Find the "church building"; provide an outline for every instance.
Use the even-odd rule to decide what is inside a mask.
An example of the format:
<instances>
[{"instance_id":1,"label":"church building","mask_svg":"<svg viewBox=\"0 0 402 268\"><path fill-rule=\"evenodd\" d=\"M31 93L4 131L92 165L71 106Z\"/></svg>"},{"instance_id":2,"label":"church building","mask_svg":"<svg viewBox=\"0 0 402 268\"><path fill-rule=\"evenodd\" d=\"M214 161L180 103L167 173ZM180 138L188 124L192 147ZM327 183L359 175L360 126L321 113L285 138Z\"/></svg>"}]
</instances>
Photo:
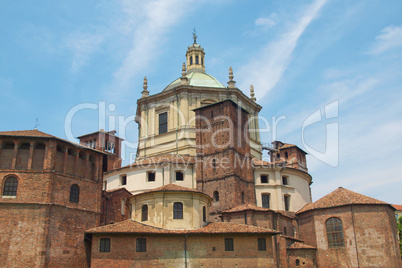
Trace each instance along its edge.
<instances>
[{"instance_id":1,"label":"church building","mask_svg":"<svg viewBox=\"0 0 402 268\"><path fill-rule=\"evenodd\" d=\"M258 116L262 108L257 102L252 84L249 96L237 87L231 67L226 86L206 72L205 53L194 34L194 42L187 50L181 76L159 91L148 90L147 79L144 78L142 96L137 102L136 122L139 127L139 142L135 163L121 167L121 140L114 131L101 130L78 137L81 143L73 143L36 130L0 132L0 266L15 267L298 267L402 267L393 205L356 193L341 187L313 203L311 195L312 176L308 172L305 152L296 145L274 140L269 147L261 141ZM263 158L263 150L269 153L269 161Z\"/></svg>"}]
</instances>

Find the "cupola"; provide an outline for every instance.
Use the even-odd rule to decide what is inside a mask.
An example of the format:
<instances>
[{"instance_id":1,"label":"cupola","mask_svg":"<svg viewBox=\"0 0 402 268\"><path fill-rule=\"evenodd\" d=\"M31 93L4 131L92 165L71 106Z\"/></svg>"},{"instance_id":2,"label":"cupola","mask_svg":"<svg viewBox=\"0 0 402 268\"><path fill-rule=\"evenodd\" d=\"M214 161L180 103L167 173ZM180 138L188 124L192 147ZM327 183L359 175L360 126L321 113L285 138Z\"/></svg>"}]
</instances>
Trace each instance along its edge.
<instances>
[{"instance_id":1,"label":"cupola","mask_svg":"<svg viewBox=\"0 0 402 268\"><path fill-rule=\"evenodd\" d=\"M196 72L200 72L205 73L205 67L204 63L205 63L204 59L205 55L204 49L196 42L197 40L197 36L195 30L193 31L193 35L194 43L190 46L189 46L186 53L187 65L187 73Z\"/></svg>"}]
</instances>

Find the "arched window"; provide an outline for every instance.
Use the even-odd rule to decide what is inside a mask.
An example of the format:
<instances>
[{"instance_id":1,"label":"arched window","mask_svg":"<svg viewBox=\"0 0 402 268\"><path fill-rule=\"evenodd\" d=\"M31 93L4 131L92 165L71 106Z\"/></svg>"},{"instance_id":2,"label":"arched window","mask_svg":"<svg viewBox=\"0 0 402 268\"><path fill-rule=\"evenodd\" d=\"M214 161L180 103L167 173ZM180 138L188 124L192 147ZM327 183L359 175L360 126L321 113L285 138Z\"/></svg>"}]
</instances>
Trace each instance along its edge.
<instances>
[{"instance_id":1,"label":"arched window","mask_svg":"<svg viewBox=\"0 0 402 268\"><path fill-rule=\"evenodd\" d=\"M284 235L287 235L287 229L288 228L284 227Z\"/></svg>"},{"instance_id":2,"label":"arched window","mask_svg":"<svg viewBox=\"0 0 402 268\"><path fill-rule=\"evenodd\" d=\"M194 64L193 63L193 59L191 55L190 57L190 65Z\"/></svg>"},{"instance_id":3,"label":"arched window","mask_svg":"<svg viewBox=\"0 0 402 268\"><path fill-rule=\"evenodd\" d=\"M329 218L326 222L326 228L328 240L328 246L332 248L337 247L344 247L344 242L343 229L342 222L339 218L335 217L331 217L333 218Z\"/></svg>"},{"instance_id":4,"label":"arched window","mask_svg":"<svg viewBox=\"0 0 402 268\"><path fill-rule=\"evenodd\" d=\"M245 195L243 191L241 194L241 201L244 205L245 201Z\"/></svg>"},{"instance_id":5,"label":"arched window","mask_svg":"<svg viewBox=\"0 0 402 268\"><path fill-rule=\"evenodd\" d=\"M148 219L148 207L147 205L143 205L142 208L141 221L147 221Z\"/></svg>"},{"instance_id":6,"label":"arched window","mask_svg":"<svg viewBox=\"0 0 402 268\"><path fill-rule=\"evenodd\" d=\"M296 266L300 266L300 260L298 259L297 258L295 262Z\"/></svg>"},{"instance_id":7,"label":"arched window","mask_svg":"<svg viewBox=\"0 0 402 268\"><path fill-rule=\"evenodd\" d=\"M9 177L5 180L3 192L3 196L16 196L17 192L18 184L18 179L15 177Z\"/></svg>"},{"instance_id":8,"label":"arched window","mask_svg":"<svg viewBox=\"0 0 402 268\"><path fill-rule=\"evenodd\" d=\"M214 191L213 196L213 200L216 202L220 201L219 200L219 192L218 191Z\"/></svg>"},{"instance_id":9,"label":"arched window","mask_svg":"<svg viewBox=\"0 0 402 268\"><path fill-rule=\"evenodd\" d=\"M207 207L203 206L203 221L206 222L206 208Z\"/></svg>"},{"instance_id":10,"label":"arched window","mask_svg":"<svg viewBox=\"0 0 402 268\"><path fill-rule=\"evenodd\" d=\"M199 56L196 56L196 64L199 64Z\"/></svg>"},{"instance_id":11,"label":"arched window","mask_svg":"<svg viewBox=\"0 0 402 268\"><path fill-rule=\"evenodd\" d=\"M180 202L175 202L173 208L173 219L183 219L183 204Z\"/></svg>"},{"instance_id":12,"label":"arched window","mask_svg":"<svg viewBox=\"0 0 402 268\"><path fill-rule=\"evenodd\" d=\"M78 185L77 184L73 184L70 189L70 196L69 201L74 203L78 203L79 201L79 194L80 190Z\"/></svg>"}]
</instances>

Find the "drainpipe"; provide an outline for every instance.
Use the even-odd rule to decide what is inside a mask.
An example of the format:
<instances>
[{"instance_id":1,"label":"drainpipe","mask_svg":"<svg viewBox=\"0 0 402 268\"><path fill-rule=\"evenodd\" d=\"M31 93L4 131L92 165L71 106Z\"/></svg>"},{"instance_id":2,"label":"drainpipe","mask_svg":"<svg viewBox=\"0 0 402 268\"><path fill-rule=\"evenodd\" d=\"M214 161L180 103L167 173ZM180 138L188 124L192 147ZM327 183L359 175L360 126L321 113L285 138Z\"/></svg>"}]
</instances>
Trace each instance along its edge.
<instances>
[{"instance_id":1,"label":"drainpipe","mask_svg":"<svg viewBox=\"0 0 402 268\"><path fill-rule=\"evenodd\" d=\"M187 233L185 236L184 245L184 249L185 263L185 268L187 268Z\"/></svg>"},{"instance_id":2,"label":"drainpipe","mask_svg":"<svg viewBox=\"0 0 402 268\"><path fill-rule=\"evenodd\" d=\"M359 260L359 256L357 242L355 228L355 218L353 209L353 205L352 204L350 205L351 209L352 221L354 236L356 251L357 261L358 267L360 267Z\"/></svg>"}]
</instances>

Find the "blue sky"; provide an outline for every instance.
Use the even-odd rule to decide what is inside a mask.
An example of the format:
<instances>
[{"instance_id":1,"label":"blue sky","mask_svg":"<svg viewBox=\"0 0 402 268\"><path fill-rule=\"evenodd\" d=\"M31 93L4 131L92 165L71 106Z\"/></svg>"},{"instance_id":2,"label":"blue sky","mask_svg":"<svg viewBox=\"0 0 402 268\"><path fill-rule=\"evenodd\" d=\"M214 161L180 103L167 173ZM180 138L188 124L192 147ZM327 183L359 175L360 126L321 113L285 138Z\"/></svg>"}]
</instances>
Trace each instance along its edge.
<instances>
[{"instance_id":1,"label":"blue sky","mask_svg":"<svg viewBox=\"0 0 402 268\"><path fill-rule=\"evenodd\" d=\"M157 93L181 75L181 65L185 60L186 49L192 42L192 29L196 27L199 43L204 47L206 54L206 71L224 84L228 81L228 68L232 66L238 87L248 95L250 83L254 85L258 102L263 108L260 114L270 126L269 132L261 134L266 143L274 138L297 145L309 152L308 160L309 170L313 177L312 192L314 201L341 186L392 203L401 204L402 166L400 157L402 145L402 3L398 1L333 1L329 0L289 1L244 1L238 0L208 1L181 1L177 0L157 1L8 1L0 0L0 111L2 115L0 131L32 129L39 118L39 130L64 138L66 117L71 109L91 105L98 109L77 110L71 123L72 135L77 136L99 130L99 108L104 102L106 109L106 124L114 124L109 118L123 117L128 123L118 134L133 144L137 138L137 126L131 120L136 110L136 100L141 96L143 76L147 76L150 94ZM275 132L272 127L274 120L279 120Z\"/></svg>"}]
</instances>

